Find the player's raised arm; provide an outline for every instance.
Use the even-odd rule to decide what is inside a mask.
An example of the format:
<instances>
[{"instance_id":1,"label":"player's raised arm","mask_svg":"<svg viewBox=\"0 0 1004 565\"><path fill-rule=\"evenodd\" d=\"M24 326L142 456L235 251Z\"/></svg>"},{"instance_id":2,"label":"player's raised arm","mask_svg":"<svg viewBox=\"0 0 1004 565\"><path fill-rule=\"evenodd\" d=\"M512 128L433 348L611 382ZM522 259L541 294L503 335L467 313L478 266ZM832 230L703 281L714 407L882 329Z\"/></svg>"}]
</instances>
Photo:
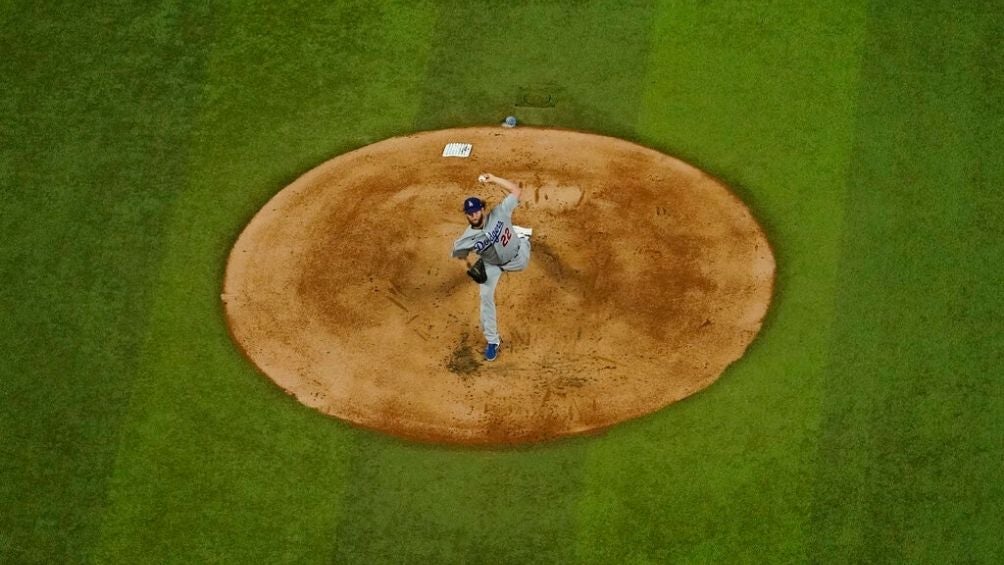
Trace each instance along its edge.
<instances>
[{"instance_id":1,"label":"player's raised arm","mask_svg":"<svg viewBox=\"0 0 1004 565\"><path fill-rule=\"evenodd\" d=\"M520 199L521 193L521 187L516 183L507 179L499 177L489 173L484 173L479 176L479 181L483 183L492 183L501 187L518 200Z\"/></svg>"}]
</instances>

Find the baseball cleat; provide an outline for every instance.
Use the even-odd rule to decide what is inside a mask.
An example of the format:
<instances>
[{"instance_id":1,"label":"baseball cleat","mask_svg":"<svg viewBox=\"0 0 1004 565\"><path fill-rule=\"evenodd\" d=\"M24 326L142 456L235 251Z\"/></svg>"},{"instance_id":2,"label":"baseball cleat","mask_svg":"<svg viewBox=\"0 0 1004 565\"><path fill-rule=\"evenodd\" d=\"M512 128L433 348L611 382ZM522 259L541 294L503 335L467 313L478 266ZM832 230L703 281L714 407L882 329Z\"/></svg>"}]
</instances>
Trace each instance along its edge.
<instances>
[{"instance_id":1,"label":"baseball cleat","mask_svg":"<svg viewBox=\"0 0 1004 565\"><path fill-rule=\"evenodd\" d=\"M485 359L488 361L493 361L497 358L499 350L501 346L501 339L499 344L494 344L491 343L487 345L485 352Z\"/></svg>"}]
</instances>

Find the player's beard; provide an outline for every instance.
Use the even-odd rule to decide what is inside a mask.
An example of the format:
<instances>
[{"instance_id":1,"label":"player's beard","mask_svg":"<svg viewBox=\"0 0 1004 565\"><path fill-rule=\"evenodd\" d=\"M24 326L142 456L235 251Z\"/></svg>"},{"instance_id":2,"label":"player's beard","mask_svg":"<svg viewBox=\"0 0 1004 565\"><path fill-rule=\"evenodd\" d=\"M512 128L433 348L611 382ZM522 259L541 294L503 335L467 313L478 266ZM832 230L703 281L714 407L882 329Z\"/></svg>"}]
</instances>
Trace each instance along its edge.
<instances>
[{"instance_id":1,"label":"player's beard","mask_svg":"<svg viewBox=\"0 0 1004 565\"><path fill-rule=\"evenodd\" d=\"M483 227L486 217L484 213L482 213L477 223L473 222L469 220L469 222L472 228L476 229L480 229Z\"/></svg>"}]
</instances>

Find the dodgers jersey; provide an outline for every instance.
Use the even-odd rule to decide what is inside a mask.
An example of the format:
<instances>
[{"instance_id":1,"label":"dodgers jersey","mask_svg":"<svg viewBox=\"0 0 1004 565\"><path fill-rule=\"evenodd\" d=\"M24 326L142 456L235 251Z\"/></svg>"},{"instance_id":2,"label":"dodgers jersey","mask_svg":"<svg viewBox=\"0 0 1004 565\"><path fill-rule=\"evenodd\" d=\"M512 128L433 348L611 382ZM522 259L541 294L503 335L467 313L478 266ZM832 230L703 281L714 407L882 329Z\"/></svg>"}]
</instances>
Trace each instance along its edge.
<instances>
[{"instance_id":1,"label":"dodgers jersey","mask_svg":"<svg viewBox=\"0 0 1004 565\"><path fill-rule=\"evenodd\" d=\"M514 231L511 217L513 212L518 205L519 201L516 197L510 194L505 197L501 203L490 211L480 229L473 227L469 225L460 238L454 242L452 257L464 258L472 250L482 257L486 263L501 266L511 261L516 256L520 246L520 240Z\"/></svg>"}]
</instances>

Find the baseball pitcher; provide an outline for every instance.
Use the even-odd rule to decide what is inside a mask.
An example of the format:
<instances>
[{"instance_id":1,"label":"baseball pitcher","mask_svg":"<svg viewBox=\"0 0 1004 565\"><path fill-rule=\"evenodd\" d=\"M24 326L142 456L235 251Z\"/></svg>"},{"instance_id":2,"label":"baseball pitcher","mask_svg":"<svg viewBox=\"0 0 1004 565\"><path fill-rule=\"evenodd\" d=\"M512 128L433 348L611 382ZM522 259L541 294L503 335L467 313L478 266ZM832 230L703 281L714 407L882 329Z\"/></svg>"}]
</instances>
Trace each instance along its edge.
<instances>
[{"instance_id":1,"label":"baseball pitcher","mask_svg":"<svg viewBox=\"0 0 1004 565\"><path fill-rule=\"evenodd\" d=\"M453 246L452 256L466 261L469 276L480 285L480 320L487 344L484 355L487 361L494 361L497 357L502 341L497 330L496 307L494 299L495 290L502 273L520 271L526 268L530 260L531 248L529 237L530 230L512 224L512 214L518 205L522 189L515 182L486 173L479 176L479 182L496 184L508 193L499 205L489 210L485 210L485 201L474 196L465 199L463 206L469 225ZM471 256L472 250L478 259Z\"/></svg>"}]
</instances>

